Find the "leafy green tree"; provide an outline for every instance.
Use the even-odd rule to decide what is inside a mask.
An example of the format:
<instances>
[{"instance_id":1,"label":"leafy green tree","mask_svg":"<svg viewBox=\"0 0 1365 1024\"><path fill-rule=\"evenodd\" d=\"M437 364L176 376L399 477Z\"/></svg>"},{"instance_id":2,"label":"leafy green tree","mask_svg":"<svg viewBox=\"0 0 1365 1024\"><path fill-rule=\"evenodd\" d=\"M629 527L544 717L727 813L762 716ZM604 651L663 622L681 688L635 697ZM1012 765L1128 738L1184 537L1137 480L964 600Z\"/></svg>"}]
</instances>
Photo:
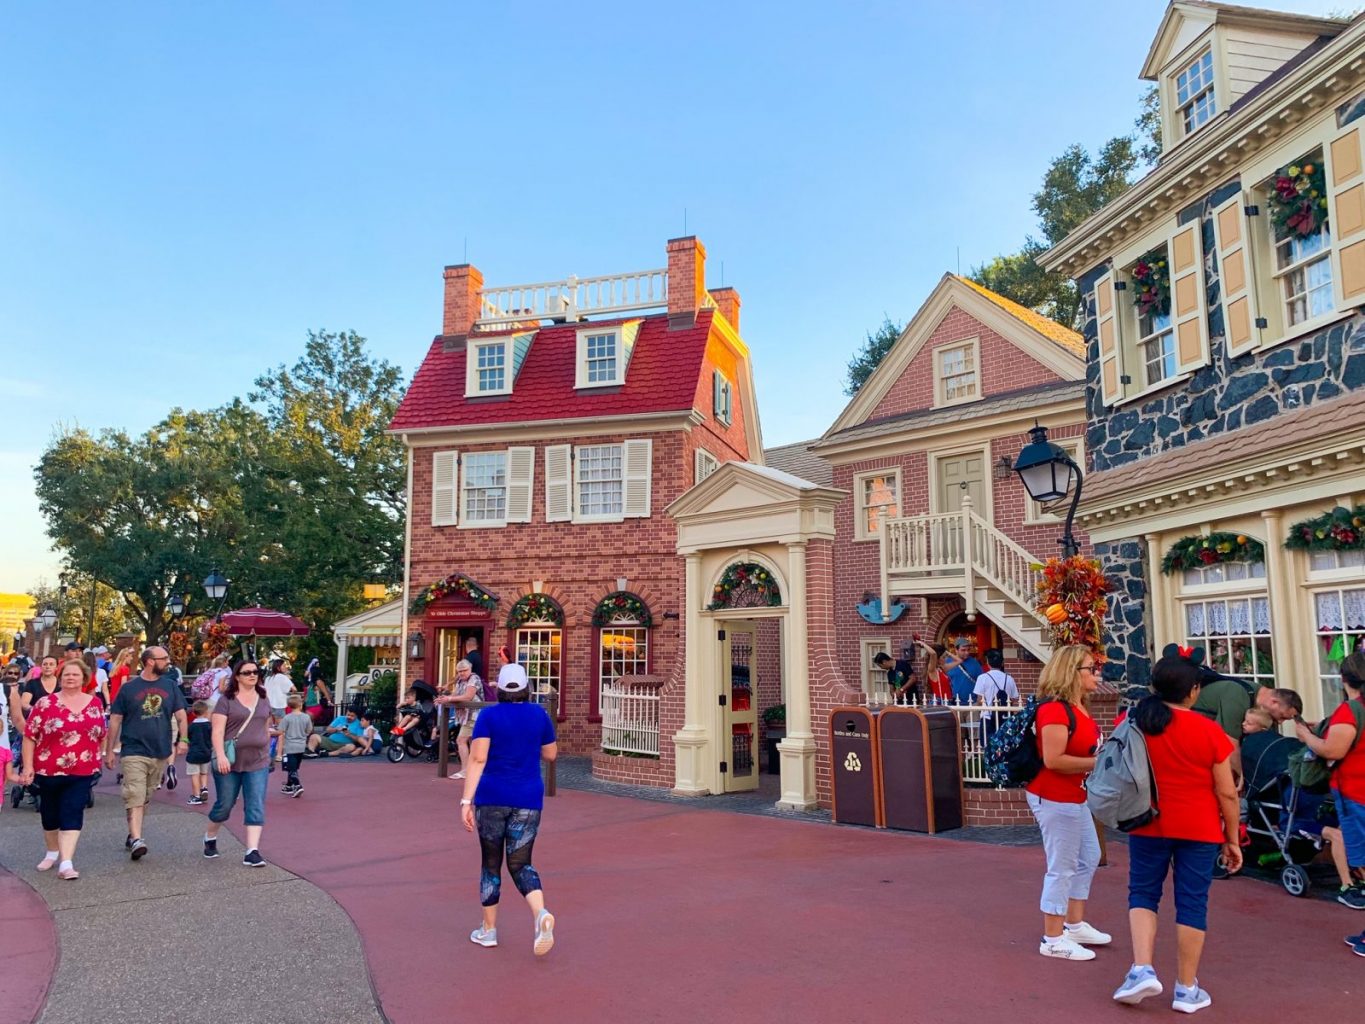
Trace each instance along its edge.
<instances>
[{"instance_id":1,"label":"leafy green tree","mask_svg":"<svg viewBox=\"0 0 1365 1024\"><path fill-rule=\"evenodd\" d=\"M888 315L881 326L874 332L868 332L863 346L848 364L844 393L849 396L855 396L893 346L903 330L903 325L893 322Z\"/></svg>"},{"instance_id":2,"label":"leafy green tree","mask_svg":"<svg viewBox=\"0 0 1365 1024\"><path fill-rule=\"evenodd\" d=\"M138 628L138 623L129 613L122 596L112 588L95 580L87 574L67 571L56 586L42 579L29 592L38 611L51 607L58 615L57 633L70 633L87 645L108 644L117 633ZM92 598L94 610L94 623L91 627Z\"/></svg>"}]
</instances>

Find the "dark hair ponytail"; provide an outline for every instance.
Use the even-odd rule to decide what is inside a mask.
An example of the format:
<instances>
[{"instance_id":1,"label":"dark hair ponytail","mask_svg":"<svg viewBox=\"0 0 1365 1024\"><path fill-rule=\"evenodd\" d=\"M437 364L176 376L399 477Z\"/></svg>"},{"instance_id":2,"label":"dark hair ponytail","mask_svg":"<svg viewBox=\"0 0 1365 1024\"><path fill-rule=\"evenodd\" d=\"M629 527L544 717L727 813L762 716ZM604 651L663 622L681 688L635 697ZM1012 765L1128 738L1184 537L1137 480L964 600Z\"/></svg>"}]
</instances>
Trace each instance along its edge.
<instances>
[{"instance_id":1,"label":"dark hair ponytail","mask_svg":"<svg viewBox=\"0 0 1365 1024\"><path fill-rule=\"evenodd\" d=\"M1181 704L1200 683L1200 670L1191 660L1177 656L1167 656L1160 659L1153 668L1151 688L1155 692L1139 702L1133 712L1134 720L1138 728L1145 734L1151 736L1160 735L1172 721L1173 713L1168 704Z\"/></svg>"}]
</instances>

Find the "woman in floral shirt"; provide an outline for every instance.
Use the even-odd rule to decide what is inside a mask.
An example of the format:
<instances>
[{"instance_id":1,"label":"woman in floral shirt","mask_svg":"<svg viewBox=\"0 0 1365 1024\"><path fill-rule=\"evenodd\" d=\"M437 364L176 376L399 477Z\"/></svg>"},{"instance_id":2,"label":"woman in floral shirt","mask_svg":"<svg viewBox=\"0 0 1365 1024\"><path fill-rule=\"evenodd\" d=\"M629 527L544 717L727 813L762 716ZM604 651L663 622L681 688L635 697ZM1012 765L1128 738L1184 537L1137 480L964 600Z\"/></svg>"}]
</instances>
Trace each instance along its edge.
<instances>
[{"instance_id":1,"label":"woman in floral shirt","mask_svg":"<svg viewBox=\"0 0 1365 1024\"><path fill-rule=\"evenodd\" d=\"M28 714L23 743L23 770L19 781L37 786L41 801L41 815L46 854L36 868L42 872L56 867L62 879L79 878L72 861L83 824L84 811L100 767L100 751L105 732L104 708L97 696L82 692L90 677L90 669L81 661L67 661L60 669L58 690L36 701Z\"/></svg>"}]
</instances>

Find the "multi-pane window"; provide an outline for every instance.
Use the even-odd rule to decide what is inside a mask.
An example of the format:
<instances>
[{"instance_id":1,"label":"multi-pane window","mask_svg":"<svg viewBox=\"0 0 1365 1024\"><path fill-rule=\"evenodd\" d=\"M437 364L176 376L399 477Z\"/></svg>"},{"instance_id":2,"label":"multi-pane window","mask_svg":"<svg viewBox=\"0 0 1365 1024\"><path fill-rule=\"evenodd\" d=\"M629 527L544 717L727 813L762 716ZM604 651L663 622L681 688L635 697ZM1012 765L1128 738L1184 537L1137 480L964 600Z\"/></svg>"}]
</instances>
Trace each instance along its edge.
<instances>
[{"instance_id":1,"label":"multi-pane window","mask_svg":"<svg viewBox=\"0 0 1365 1024\"><path fill-rule=\"evenodd\" d=\"M599 629L599 702L601 685L615 679L625 676L646 674L648 670L649 629L636 625L610 625Z\"/></svg>"},{"instance_id":2,"label":"multi-pane window","mask_svg":"<svg viewBox=\"0 0 1365 1024\"><path fill-rule=\"evenodd\" d=\"M938 350L939 376L942 402L946 404L975 398L978 393L978 387L975 344L967 344Z\"/></svg>"},{"instance_id":3,"label":"multi-pane window","mask_svg":"<svg viewBox=\"0 0 1365 1024\"><path fill-rule=\"evenodd\" d=\"M1266 568L1263 562L1253 562L1231 561L1192 568L1184 571L1183 580L1185 586L1195 586L1218 583L1262 580L1266 579Z\"/></svg>"},{"instance_id":4,"label":"multi-pane window","mask_svg":"<svg viewBox=\"0 0 1365 1024\"><path fill-rule=\"evenodd\" d=\"M1213 117L1216 112L1212 55L1211 51L1206 51L1176 76L1176 101L1185 135L1191 134Z\"/></svg>"},{"instance_id":5,"label":"multi-pane window","mask_svg":"<svg viewBox=\"0 0 1365 1024\"><path fill-rule=\"evenodd\" d=\"M1340 665L1343 660L1365 643L1365 588L1332 588L1314 594L1317 651L1319 663L1319 674L1324 709L1330 713L1344 698L1340 675Z\"/></svg>"},{"instance_id":6,"label":"multi-pane window","mask_svg":"<svg viewBox=\"0 0 1365 1024\"><path fill-rule=\"evenodd\" d=\"M586 379L589 384L609 384L616 383L618 378L618 335L614 332L588 335L585 340L586 358Z\"/></svg>"},{"instance_id":7,"label":"multi-pane window","mask_svg":"<svg viewBox=\"0 0 1365 1024\"><path fill-rule=\"evenodd\" d=\"M1216 671L1239 678L1251 684L1274 686L1275 682L1269 603L1267 596L1247 595L1183 601L1186 645L1205 648L1207 663Z\"/></svg>"},{"instance_id":8,"label":"multi-pane window","mask_svg":"<svg viewBox=\"0 0 1365 1024\"><path fill-rule=\"evenodd\" d=\"M1275 261L1275 276L1287 326L1292 326L1330 312L1334 307L1331 258L1332 242L1329 221L1323 220L1319 228L1306 236L1295 232L1274 243ZM1319 149L1296 162L1297 166L1322 165L1322 153Z\"/></svg>"},{"instance_id":9,"label":"multi-pane window","mask_svg":"<svg viewBox=\"0 0 1365 1024\"><path fill-rule=\"evenodd\" d=\"M506 345L501 343L476 346L476 359L477 389L481 392L501 391L505 389L506 373Z\"/></svg>"},{"instance_id":10,"label":"multi-pane window","mask_svg":"<svg viewBox=\"0 0 1365 1024\"><path fill-rule=\"evenodd\" d=\"M516 636L516 660L526 671L532 697L552 713L558 713L562 673L562 629L550 626L531 626L518 629Z\"/></svg>"},{"instance_id":11,"label":"multi-pane window","mask_svg":"<svg viewBox=\"0 0 1365 1024\"><path fill-rule=\"evenodd\" d=\"M858 491L861 506L859 510L861 533L866 538L878 538L882 520L899 516L899 476L893 470L885 473L867 475L859 478Z\"/></svg>"},{"instance_id":12,"label":"multi-pane window","mask_svg":"<svg viewBox=\"0 0 1365 1024\"><path fill-rule=\"evenodd\" d=\"M578 514L585 517L620 516L623 512L623 447L617 444L585 446L578 448L576 453L577 497Z\"/></svg>"},{"instance_id":13,"label":"multi-pane window","mask_svg":"<svg viewBox=\"0 0 1365 1024\"><path fill-rule=\"evenodd\" d=\"M464 518L465 523L503 523L506 518L506 452L472 453L464 456L463 494Z\"/></svg>"}]
</instances>

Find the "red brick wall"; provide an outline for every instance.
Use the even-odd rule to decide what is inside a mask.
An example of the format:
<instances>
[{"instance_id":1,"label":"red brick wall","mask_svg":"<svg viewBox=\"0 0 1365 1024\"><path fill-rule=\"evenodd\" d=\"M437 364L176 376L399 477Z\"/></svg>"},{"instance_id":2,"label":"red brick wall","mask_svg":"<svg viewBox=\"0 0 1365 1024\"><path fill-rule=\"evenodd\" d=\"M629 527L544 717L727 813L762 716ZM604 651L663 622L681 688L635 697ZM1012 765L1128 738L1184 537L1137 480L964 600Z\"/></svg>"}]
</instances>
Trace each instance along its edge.
<instances>
[{"instance_id":1,"label":"red brick wall","mask_svg":"<svg viewBox=\"0 0 1365 1024\"><path fill-rule=\"evenodd\" d=\"M1059 380L1055 373L1012 343L957 307L953 306L901 376L877 405L868 418L875 419L931 408L934 404L933 350L944 345L952 345L975 337L979 339L978 360L979 384L983 396L990 396L1052 382Z\"/></svg>"}]
</instances>

